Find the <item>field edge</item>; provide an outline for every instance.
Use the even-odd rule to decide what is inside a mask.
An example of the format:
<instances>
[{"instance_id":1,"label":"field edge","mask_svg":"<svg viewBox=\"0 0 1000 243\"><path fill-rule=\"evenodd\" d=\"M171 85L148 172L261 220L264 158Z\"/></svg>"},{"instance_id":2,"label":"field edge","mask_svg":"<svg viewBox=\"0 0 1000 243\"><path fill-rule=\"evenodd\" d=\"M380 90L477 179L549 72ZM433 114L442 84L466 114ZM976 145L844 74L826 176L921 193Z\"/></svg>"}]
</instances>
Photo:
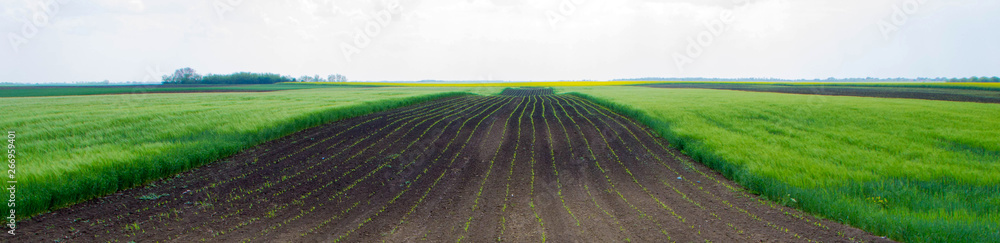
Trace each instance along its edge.
<instances>
[{"instance_id":1,"label":"field edge","mask_svg":"<svg viewBox=\"0 0 1000 243\"><path fill-rule=\"evenodd\" d=\"M893 240L902 242L969 241L967 237L974 236L977 230L969 227L976 224L950 224L946 222L928 222L922 219L916 219L912 221L903 221L890 215L881 214L865 208L853 208L845 198L837 197L833 191L824 189L810 190L789 185L778 180L748 173L739 166L726 162L725 158L704 149L696 149L702 146L699 141L684 138L672 132L670 123L656 119L641 109L579 92L566 92L565 94L582 98L638 121L669 142L669 146L677 149L699 163L705 165L745 188L751 193L784 206L792 207L817 217L856 227L876 235L885 236ZM980 237L991 237L988 233Z\"/></svg>"},{"instance_id":2,"label":"field edge","mask_svg":"<svg viewBox=\"0 0 1000 243\"><path fill-rule=\"evenodd\" d=\"M53 177L18 181L26 196L19 196L17 222L30 220L34 216L112 194L122 190L138 187L199 167L213 163L244 150L294 133L306 129L328 123L441 99L479 94L455 91L409 97L365 102L359 104L333 108L304 114L297 117L291 117L287 121L256 132L249 132L224 134L208 139L213 141L240 138L252 138L248 140L239 140L240 144L234 147L221 147L214 151L208 152L208 157L202 157L210 148L201 147L195 148L182 148L164 152L167 156L149 159L145 162L159 164L157 170L152 171L141 168L130 168L132 163L113 163L119 166L113 169L103 170L93 166L86 171L75 171L57 178ZM58 195L58 189L66 185L91 188L87 193L72 195ZM110 184L85 178L115 178L115 183ZM55 184L50 180L63 180ZM133 175L137 172L148 174ZM93 171L106 172L98 174ZM46 179L45 183L38 182Z\"/></svg>"}]
</instances>

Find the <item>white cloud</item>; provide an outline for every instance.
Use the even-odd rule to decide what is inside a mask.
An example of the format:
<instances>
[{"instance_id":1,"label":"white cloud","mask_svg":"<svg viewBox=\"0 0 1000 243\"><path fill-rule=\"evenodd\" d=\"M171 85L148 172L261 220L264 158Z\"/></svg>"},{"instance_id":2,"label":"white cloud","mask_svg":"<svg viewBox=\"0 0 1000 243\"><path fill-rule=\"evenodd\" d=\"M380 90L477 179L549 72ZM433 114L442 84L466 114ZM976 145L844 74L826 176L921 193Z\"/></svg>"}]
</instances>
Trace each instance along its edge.
<instances>
[{"instance_id":1,"label":"white cloud","mask_svg":"<svg viewBox=\"0 0 1000 243\"><path fill-rule=\"evenodd\" d=\"M245 0L220 12L212 1L189 0L163 1L117 0L65 1L49 25L13 50L6 38L0 47L0 82L32 82L98 80L138 80L148 65L171 69L189 66L202 72L221 73L240 71L273 72L294 75L344 73L354 80L481 79L486 78L524 80L567 79L604 79L650 76L681 76L823 78L830 76L942 76L995 75L1000 50L988 41L1000 38L1000 31L992 25L998 21L999 2L982 0L929 1L886 41L875 24L892 16L894 6L910 0L825 0L803 1L779 0L752 0L746 9L738 8L740 0L535 0L399 0L402 12L391 15L392 20L384 24L373 18L395 0L285 0L277 1ZM735 23L715 38L683 73L678 71L671 54L685 51L690 39L707 30L704 23L718 19L725 10L735 10ZM24 17L35 13L39 3L52 0L23 0L0 3L0 33L21 35ZM349 63L343 56L342 43L352 44L359 31L364 32L374 20L381 28Z\"/></svg>"},{"instance_id":2,"label":"white cloud","mask_svg":"<svg viewBox=\"0 0 1000 243\"><path fill-rule=\"evenodd\" d=\"M101 5L104 10L114 12L121 12L140 13L145 10L145 5L142 0L96 0L97 3Z\"/></svg>"}]
</instances>

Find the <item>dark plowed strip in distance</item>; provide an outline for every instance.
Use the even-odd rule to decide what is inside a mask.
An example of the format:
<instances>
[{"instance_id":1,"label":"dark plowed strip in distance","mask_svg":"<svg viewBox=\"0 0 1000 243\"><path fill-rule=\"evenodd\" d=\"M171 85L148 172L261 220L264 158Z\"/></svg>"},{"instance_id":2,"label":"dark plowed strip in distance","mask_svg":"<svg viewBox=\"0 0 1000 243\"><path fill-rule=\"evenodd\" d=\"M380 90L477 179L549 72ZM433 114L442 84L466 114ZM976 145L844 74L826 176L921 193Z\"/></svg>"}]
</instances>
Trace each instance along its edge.
<instances>
[{"instance_id":1,"label":"dark plowed strip in distance","mask_svg":"<svg viewBox=\"0 0 1000 243\"><path fill-rule=\"evenodd\" d=\"M500 95L507 96L526 96L547 95L552 95L554 91L550 88L509 88L502 91Z\"/></svg>"}]
</instances>

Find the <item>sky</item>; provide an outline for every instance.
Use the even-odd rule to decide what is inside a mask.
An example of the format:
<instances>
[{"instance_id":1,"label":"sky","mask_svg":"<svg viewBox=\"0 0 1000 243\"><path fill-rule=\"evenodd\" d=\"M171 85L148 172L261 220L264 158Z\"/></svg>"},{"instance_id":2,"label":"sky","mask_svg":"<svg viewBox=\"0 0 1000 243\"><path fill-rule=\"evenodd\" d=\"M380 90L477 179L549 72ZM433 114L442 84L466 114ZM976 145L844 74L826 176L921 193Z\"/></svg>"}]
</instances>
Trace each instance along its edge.
<instances>
[{"instance_id":1,"label":"sky","mask_svg":"<svg viewBox=\"0 0 1000 243\"><path fill-rule=\"evenodd\" d=\"M794 79L872 77L955 77L1000 75L1000 0L535 0L72 0L1 0L0 9L0 82L41 83L109 80L154 82L177 69L190 66L199 73L267 72L293 76L343 74L352 80L380 81L445 80L603 80L646 77L705 77L728 78L763 77Z\"/></svg>"}]
</instances>

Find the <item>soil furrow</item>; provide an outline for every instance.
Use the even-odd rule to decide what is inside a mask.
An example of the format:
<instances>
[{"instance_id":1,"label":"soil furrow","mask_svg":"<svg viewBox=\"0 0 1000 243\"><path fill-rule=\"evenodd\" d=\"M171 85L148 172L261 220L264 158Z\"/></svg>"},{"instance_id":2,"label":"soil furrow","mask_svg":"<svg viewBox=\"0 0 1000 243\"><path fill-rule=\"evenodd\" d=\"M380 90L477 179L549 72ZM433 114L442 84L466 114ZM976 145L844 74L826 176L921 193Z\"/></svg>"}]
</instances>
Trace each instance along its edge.
<instances>
[{"instance_id":1,"label":"soil furrow","mask_svg":"<svg viewBox=\"0 0 1000 243\"><path fill-rule=\"evenodd\" d=\"M20 223L18 242L68 241L253 242L393 242L434 241L594 242L757 241L803 242L886 241L865 232L761 199L669 146L667 142L633 120L578 97L552 94L552 89L508 89L498 96L471 96L450 98L325 124L250 148L221 161L154 183L44 214Z\"/></svg>"}]
</instances>

